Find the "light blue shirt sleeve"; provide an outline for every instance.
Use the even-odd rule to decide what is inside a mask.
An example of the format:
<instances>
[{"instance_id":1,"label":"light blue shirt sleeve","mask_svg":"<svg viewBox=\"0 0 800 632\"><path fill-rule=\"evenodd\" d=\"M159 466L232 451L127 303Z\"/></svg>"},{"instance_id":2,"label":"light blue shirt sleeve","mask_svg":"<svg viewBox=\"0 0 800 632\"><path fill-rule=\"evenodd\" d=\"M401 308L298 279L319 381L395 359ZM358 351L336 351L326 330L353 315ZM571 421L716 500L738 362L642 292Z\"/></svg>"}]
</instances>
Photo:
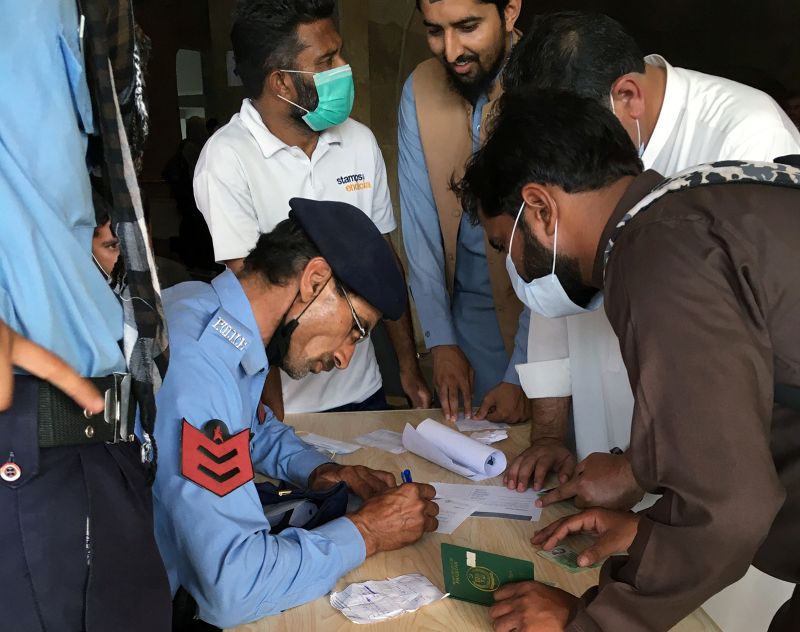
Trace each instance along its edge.
<instances>
[{"instance_id":1,"label":"light blue shirt sleeve","mask_svg":"<svg viewBox=\"0 0 800 632\"><path fill-rule=\"evenodd\" d=\"M520 385L520 378L516 366L519 364L525 364L527 360L528 337L531 318L531 313L529 308L525 306L520 315L518 327L514 342L515 344L511 359L505 373L503 381L511 384Z\"/></svg>"},{"instance_id":2,"label":"light blue shirt sleeve","mask_svg":"<svg viewBox=\"0 0 800 632\"><path fill-rule=\"evenodd\" d=\"M254 468L258 471L278 479L288 481L299 487L306 487L310 475L318 466L331 462L327 457L298 438L293 428L277 419L268 407L265 423L261 424L251 443L251 452Z\"/></svg>"},{"instance_id":3,"label":"light blue shirt sleeve","mask_svg":"<svg viewBox=\"0 0 800 632\"><path fill-rule=\"evenodd\" d=\"M214 418L224 421L233 435L245 429L254 432L251 455L257 470L303 483L312 469L325 459L302 444L291 429L271 418L262 425L250 419L252 411L243 408L242 393L252 390L239 370L238 377L216 357L207 354L198 342L179 335L173 340L170 370L158 395L158 422L155 430L159 448L159 468L154 489L156 538L167 568L173 593L181 585L197 600L200 618L223 629L256 620L312 600L330 591L339 577L363 563L366 553L362 535L349 519L342 517L313 530L289 529L272 536L252 480L221 497L181 475L181 425L184 418L197 428Z\"/></svg>"},{"instance_id":4,"label":"light blue shirt sleeve","mask_svg":"<svg viewBox=\"0 0 800 632\"><path fill-rule=\"evenodd\" d=\"M423 330L426 347L430 350L433 346L458 344L453 324L445 276L444 253L437 209L430 183L421 142L414 98L412 77L408 77L404 86L399 110L398 139L398 170L403 238L408 260L411 291Z\"/></svg>"}]
</instances>

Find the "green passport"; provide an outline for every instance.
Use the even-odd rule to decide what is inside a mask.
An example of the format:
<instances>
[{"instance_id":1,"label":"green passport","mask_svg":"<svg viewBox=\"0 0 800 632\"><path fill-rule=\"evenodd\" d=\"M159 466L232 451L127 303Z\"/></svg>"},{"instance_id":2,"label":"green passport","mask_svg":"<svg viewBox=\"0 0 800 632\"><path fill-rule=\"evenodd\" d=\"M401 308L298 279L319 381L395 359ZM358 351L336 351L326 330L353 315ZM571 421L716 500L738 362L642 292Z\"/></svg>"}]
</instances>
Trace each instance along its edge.
<instances>
[{"instance_id":1,"label":"green passport","mask_svg":"<svg viewBox=\"0 0 800 632\"><path fill-rule=\"evenodd\" d=\"M445 589L453 598L489 606L494 603L493 592L504 584L534 579L534 567L531 561L512 558L473 549L442 543L441 550Z\"/></svg>"}]
</instances>

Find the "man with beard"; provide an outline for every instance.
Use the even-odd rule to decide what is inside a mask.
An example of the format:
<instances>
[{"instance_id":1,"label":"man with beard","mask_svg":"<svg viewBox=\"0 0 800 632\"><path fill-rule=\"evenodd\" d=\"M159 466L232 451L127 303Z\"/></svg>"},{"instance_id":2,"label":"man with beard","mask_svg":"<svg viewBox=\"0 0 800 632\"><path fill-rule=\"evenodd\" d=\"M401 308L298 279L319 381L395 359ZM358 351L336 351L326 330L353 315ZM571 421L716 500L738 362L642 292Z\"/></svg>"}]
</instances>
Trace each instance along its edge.
<instances>
[{"instance_id":1,"label":"man with beard","mask_svg":"<svg viewBox=\"0 0 800 632\"><path fill-rule=\"evenodd\" d=\"M532 582L507 585L495 593L497 603L490 611L496 631L656 631L669 629L713 595L742 576L751 563L772 576L797 584L800 578L796 538L800 507L800 409L781 393L800 393L800 346L796 332L800 310L800 284L792 273L800 264L800 170L785 165L726 161L697 166L669 179L643 169L635 148L608 107L568 93L531 90L505 96L486 145L472 160L459 188L466 207L482 222L492 244L507 255L508 272L526 303L591 309L600 307L595 295L603 289L606 313L617 335L634 396L630 457L635 482L646 491L663 494L653 507L637 515L596 509L561 521L532 539L549 549L573 531L601 534L603 543L577 560L582 567L605 555L628 551L605 562L599 586L579 600L563 591ZM800 624L800 590L775 616L770 632L797 630Z\"/></svg>"},{"instance_id":2,"label":"man with beard","mask_svg":"<svg viewBox=\"0 0 800 632\"><path fill-rule=\"evenodd\" d=\"M417 0L417 8L421 11L433 57L419 65L405 83L399 113L399 177L404 241L409 260L411 290L423 329L425 342L433 357L434 383L446 418L455 419L461 398L467 418L471 416L473 403L480 406L475 416L495 421L519 422L527 418L527 403L514 366L525 361L529 315L520 317L521 307L512 290L501 259L487 248L483 229L469 223L449 185L454 175L462 174L465 162L480 145L482 126L500 90L498 75L519 34L513 30L521 8L521 0Z\"/></svg>"},{"instance_id":3,"label":"man with beard","mask_svg":"<svg viewBox=\"0 0 800 632\"><path fill-rule=\"evenodd\" d=\"M291 199L289 217L260 238L237 274L228 269L208 284L197 282L183 283L164 292L165 311L172 336L171 367L159 395L157 436L161 458L154 488L157 541L166 565L173 595L181 586L197 601L199 619L221 627L232 627L313 600L331 589L339 577L362 563L366 556L410 544L437 527L433 487L410 483L397 488L393 474L358 466L339 466L305 443L258 402L271 357L293 379L349 366L357 344L365 341L381 317L398 319L406 309L406 288L391 249L373 223L359 209L345 203ZM343 482L366 502L357 513L335 519L312 530L288 529L272 536L252 479L254 471L312 490L324 490Z\"/></svg>"},{"instance_id":4,"label":"man with beard","mask_svg":"<svg viewBox=\"0 0 800 632\"><path fill-rule=\"evenodd\" d=\"M237 70L247 95L239 112L206 143L195 170L194 191L197 205L209 225L216 258L237 272L261 233L268 232L286 217L289 199L296 196L347 202L364 211L387 238L396 227L383 158L373 134L365 126L349 118L354 97L353 73L342 56L342 42L332 19L336 0L239 0L231 35ZM377 410L387 406L372 341L359 347L348 372L309 376L299 381L285 380L282 398L278 371L269 377L267 400L281 419L284 397L286 413L313 412L328 410ZM410 316L407 312L399 321L385 323L398 359L402 387L414 407L428 408L432 396L418 366Z\"/></svg>"},{"instance_id":5,"label":"man with beard","mask_svg":"<svg viewBox=\"0 0 800 632\"><path fill-rule=\"evenodd\" d=\"M639 151L644 166L669 177L695 164L733 159L762 161L800 152L800 134L771 97L764 93L733 81L670 65L661 55L644 56L634 39L617 21L603 14L573 11L538 15L510 57L503 73L504 87L509 90L521 86L561 89L593 99L614 113ZM629 509L641 499L642 492L634 482L622 450L628 448L633 399L616 337L602 309L589 313L582 309L553 310L549 305L532 305L528 364L519 367L523 389L532 400L531 446L512 462L504 478L508 487L524 491L530 482L535 490L541 489L548 471L555 470L562 485L542 499L545 506L574 496L578 504ZM573 413L578 465L567 443L570 402Z\"/></svg>"}]
</instances>

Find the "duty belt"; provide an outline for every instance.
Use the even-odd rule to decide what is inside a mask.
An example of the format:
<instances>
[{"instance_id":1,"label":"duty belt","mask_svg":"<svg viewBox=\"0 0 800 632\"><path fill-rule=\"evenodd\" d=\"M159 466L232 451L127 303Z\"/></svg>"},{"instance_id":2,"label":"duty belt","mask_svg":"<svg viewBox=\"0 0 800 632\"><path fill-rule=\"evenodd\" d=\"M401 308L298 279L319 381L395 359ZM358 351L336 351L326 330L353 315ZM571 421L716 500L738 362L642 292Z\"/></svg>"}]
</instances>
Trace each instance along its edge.
<instances>
[{"instance_id":1,"label":"duty belt","mask_svg":"<svg viewBox=\"0 0 800 632\"><path fill-rule=\"evenodd\" d=\"M83 410L61 391L47 382L28 376L15 376L16 380L36 380L38 384L38 439L40 448L107 443L129 442L135 439L133 432L135 408L130 397L130 375L116 373L106 377L89 379L104 396L105 402L104 410L95 414L91 414Z\"/></svg>"}]
</instances>

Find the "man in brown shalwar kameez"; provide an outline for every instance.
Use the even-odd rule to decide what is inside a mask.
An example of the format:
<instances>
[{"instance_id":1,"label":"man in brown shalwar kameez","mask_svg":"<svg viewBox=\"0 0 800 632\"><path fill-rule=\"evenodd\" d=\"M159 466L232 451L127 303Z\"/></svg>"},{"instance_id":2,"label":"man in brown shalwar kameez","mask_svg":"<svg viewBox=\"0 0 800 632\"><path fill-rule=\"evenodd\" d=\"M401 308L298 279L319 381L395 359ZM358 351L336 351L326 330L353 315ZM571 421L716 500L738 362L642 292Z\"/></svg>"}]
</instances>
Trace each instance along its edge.
<instances>
[{"instance_id":1,"label":"man in brown shalwar kameez","mask_svg":"<svg viewBox=\"0 0 800 632\"><path fill-rule=\"evenodd\" d=\"M508 585L499 590L490 613L497 632L548 632L552 630L623 632L668 630L718 591L742 577L751 563L776 578L800 583L800 410L790 401L800 388L800 170L780 164L725 162L693 168L670 179L643 169L634 148L613 114L594 102L563 93L528 91L504 96L488 142L471 161L458 191L476 219L480 219L494 248L511 252L506 266L522 302L548 304L553 312L573 303L591 310L597 290L604 291L606 312L618 337L635 399L630 458L638 486L663 497L640 515L594 509L546 528L532 540L549 548L572 531L593 531L602 537L579 561L587 566L599 555L628 550L604 563L599 586L579 598L532 581ZM800 631L800 589L775 617L769 632Z\"/></svg>"}]
</instances>

